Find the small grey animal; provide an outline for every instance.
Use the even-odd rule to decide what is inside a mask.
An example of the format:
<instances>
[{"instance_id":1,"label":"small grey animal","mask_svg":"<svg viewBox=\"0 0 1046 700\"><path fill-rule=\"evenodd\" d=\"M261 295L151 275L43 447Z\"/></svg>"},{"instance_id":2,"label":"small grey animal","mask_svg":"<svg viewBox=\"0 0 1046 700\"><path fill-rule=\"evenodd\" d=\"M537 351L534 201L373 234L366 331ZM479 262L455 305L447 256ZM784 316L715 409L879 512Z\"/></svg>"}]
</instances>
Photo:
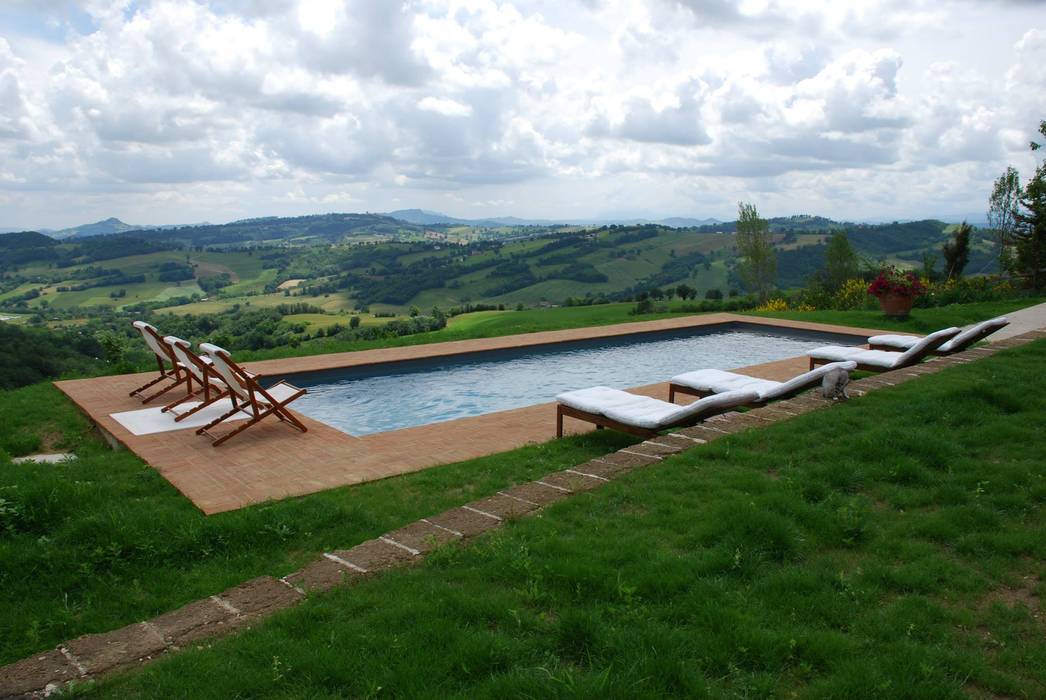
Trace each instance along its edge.
<instances>
[{"instance_id":1,"label":"small grey animal","mask_svg":"<svg viewBox=\"0 0 1046 700\"><path fill-rule=\"evenodd\" d=\"M848 371L836 369L825 374L822 381L822 394L825 399L832 400L847 400L849 397L846 390L846 387L850 380Z\"/></svg>"}]
</instances>

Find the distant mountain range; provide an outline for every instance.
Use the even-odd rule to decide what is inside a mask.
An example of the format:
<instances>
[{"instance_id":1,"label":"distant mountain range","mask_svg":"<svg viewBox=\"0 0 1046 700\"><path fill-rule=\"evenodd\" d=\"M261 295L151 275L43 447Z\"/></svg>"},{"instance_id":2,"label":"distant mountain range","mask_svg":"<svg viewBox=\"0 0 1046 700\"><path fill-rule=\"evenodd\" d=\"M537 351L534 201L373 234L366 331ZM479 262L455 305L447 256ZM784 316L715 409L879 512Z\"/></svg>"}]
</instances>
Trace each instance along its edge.
<instances>
[{"instance_id":1,"label":"distant mountain range","mask_svg":"<svg viewBox=\"0 0 1046 700\"><path fill-rule=\"evenodd\" d=\"M677 228L687 228L722 223L714 218L701 219L681 217L673 217L655 220L639 218L627 219L606 219L596 218L574 219L528 219L509 216L478 219L466 219L454 217L433 211L420 209L404 209L383 213L387 216L418 225L454 224L481 227L579 225L631 225L654 224Z\"/></svg>"},{"instance_id":2,"label":"distant mountain range","mask_svg":"<svg viewBox=\"0 0 1046 700\"><path fill-rule=\"evenodd\" d=\"M162 230L167 230L180 227L182 225L136 225L128 224L115 217L111 217L101 221L58 230L46 229L38 229L38 231L59 240L125 233L133 231ZM8 229L12 232L19 229ZM208 225L205 223L193 225Z\"/></svg>"},{"instance_id":3,"label":"distant mountain range","mask_svg":"<svg viewBox=\"0 0 1046 700\"><path fill-rule=\"evenodd\" d=\"M42 229L36 230L58 240L79 239L84 237L148 231L168 231L174 229L199 229L203 227L229 227L241 229L258 223L268 227L284 224L296 228L299 223L314 220L339 219L383 219L388 222L393 219L415 226L461 225L482 228L493 228L509 226L574 226L637 225L652 224L675 228L699 228L723 225L731 231L733 222L726 222L713 218L670 217L659 219L631 218L627 219L597 218L573 219L529 219L510 216L474 219L458 218L434 211L415 208L398 210L376 214L335 214L298 217L264 217L216 225L207 223L180 225L132 225L113 217L96 222L58 230ZM772 228L819 230L835 226L838 222L823 217L800 215L769 219ZM985 226L984 215L941 217L945 223L956 223L965 220L975 226ZM867 224L890 223L886 219L861 221ZM16 232L23 229L0 229L0 233Z\"/></svg>"}]
</instances>

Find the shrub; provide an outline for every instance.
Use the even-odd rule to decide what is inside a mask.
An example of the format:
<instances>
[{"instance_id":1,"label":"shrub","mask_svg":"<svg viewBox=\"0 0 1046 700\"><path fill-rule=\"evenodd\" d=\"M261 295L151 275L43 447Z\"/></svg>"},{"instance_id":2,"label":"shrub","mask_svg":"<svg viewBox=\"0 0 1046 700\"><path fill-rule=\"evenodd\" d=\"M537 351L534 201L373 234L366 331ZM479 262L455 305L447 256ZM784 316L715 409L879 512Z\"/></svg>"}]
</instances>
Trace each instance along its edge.
<instances>
[{"instance_id":1,"label":"shrub","mask_svg":"<svg viewBox=\"0 0 1046 700\"><path fill-rule=\"evenodd\" d=\"M857 278L846 280L840 288L831 298L831 307L838 310L857 310L871 307L872 303L867 292L868 288L867 283L862 279Z\"/></svg>"},{"instance_id":2,"label":"shrub","mask_svg":"<svg viewBox=\"0 0 1046 700\"><path fill-rule=\"evenodd\" d=\"M756 307L754 311L771 312L789 311L789 306L788 301L782 298L771 298L762 304Z\"/></svg>"}]
</instances>

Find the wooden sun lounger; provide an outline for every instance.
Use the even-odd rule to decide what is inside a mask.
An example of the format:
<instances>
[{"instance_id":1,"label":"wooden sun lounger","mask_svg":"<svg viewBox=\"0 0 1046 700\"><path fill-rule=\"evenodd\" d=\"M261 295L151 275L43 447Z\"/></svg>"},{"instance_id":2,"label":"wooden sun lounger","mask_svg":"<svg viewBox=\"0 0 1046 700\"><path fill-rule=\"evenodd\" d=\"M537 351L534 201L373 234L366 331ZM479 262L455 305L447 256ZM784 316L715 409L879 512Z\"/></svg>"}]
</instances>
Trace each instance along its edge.
<instances>
[{"instance_id":1,"label":"wooden sun lounger","mask_svg":"<svg viewBox=\"0 0 1046 700\"><path fill-rule=\"evenodd\" d=\"M558 396L556 425L557 437L562 437L564 417L569 417L595 424L597 428L607 428L646 438L652 437L667 429L691 426L709 417L749 404L759 398L755 391L737 391L723 393L701 399L687 406L680 406L656 399L606 387L593 387L589 389L562 393Z\"/></svg>"},{"instance_id":2,"label":"wooden sun lounger","mask_svg":"<svg viewBox=\"0 0 1046 700\"><path fill-rule=\"evenodd\" d=\"M943 344L962 332L959 328L952 327L935 332L921 339L909 349L903 352L891 352L844 346L827 346L809 351L810 369L814 369L817 365L838 361L852 361L857 363L856 369L871 372L884 372L912 366L919 363Z\"/></svg>"},{"instance_id":3,"label":"wooden sun lounger","mask_svg":"<svg viewBox=\"0 0 1046 700\"><path fill-rule=\"evenodd\" d=\"M944 356L963 351L1008 325L1010 321L1005 317L998 317L981 322L963 331L933 351L934 355ZM868 339L869 348L873 350L879 350L899 352L909 349L924 338L916 336L893 335L889 334L873 336Z\"/></svg>"},{"instance_id":4,"label":"wooden sun lounger","mask_svg":"<svg viewBox=\"0 0 1046 700\"><path fill-rule=\"evenodd\" d=\"M793 397L819 383L828 374L837 370L849 373L857 367L856 362L831 362L799 375L785 382L767 380L727 371L712 369L701 370L678 375L669 381L669 402L674 402L676 394L690 395L702 398L731 391L746 390L755 391L758 395L758 400L749 405L753 407L764 405L770 401L781 400Z\"/></svg>"}]
</instances>

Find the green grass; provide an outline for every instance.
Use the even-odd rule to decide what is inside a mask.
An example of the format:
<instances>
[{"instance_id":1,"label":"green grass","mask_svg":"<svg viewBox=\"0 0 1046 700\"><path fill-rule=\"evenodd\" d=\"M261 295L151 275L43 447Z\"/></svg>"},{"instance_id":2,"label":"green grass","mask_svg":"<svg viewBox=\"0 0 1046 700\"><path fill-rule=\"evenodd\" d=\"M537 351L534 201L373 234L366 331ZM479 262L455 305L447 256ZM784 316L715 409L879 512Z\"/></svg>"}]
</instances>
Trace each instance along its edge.
<instances>
[{"instance_id":1,"label":"green grass","mask_svg":"<svg viewBox=\"0 0 1046 700\"><path fill-rule=\"evenodd\" d=\"M156 472L127 451L112 452L92 433L88 421L48 383L0 393L0 666L83 633L109 630L173 608L261 574L285 575L322 551L351 546L403 524L554 470L565 468L627 444L630 440L607 432L527 447L472 461L438 467L413 474L206 517ZM33 453L41 449L71 450L78 459L57 465L11 465L7 456Z\"/></svg>"},{"instance_id":2,"label":"green grass","mask_svg":"<svg viewBox=\"0 0 1046 700\"><path fill-rule=\"evenodd\" d=\"M347 341L336 339L316 339L302 344L297 348L281 348L241 353L245 359L265 359L422 344L605 325L643 321L696 314L681 311L682 302L678 300L664 304L666 312L632 316L633 303L622 303L574 307L563 307L466 315L452 319L445 329L433 332L371 341ZM900 331L921 332L983 320L1037 303L1039 299L1022 298L1000 302L989 302L915 310L910 319L900 322L892 320L878 312L787 312L767 314L748 312L752 315Z\"/></svg>"},{"instance_id":3,"label":"green grass","mask_svg":"<svg viewBox=\"0 0 1046 700\"><path fill-rule=\"evenodd\" d=\"M177 315L195 314L200 315L225 312L236 305L260 308L272 308L282 305L301 303L312 304L332 313L342 310L351 310L355 302L343 293L327 295L304 295L286 296L281 292L271 294L262 294L223 296L204 301L157 309L157 313L169 313Z\"/></svg>"},{"instance_id":4,"label":"green grass","mask_svg":"<svg viewBox=\"0 0 1046 700\"><path fill-rule=\"evenodd\" d=\"M466 546L448 546L414 569L399 571L315 598L245 633L161 660L142 672L105 682L86 694L99 697L371 697L377 695L443 697L699 697L910 698L1043 697L1046 693L1046 646L1040 598L1046 593L1046 464L1041 453L1046 402L1046 342L1041 342L770 427L732 436L561 503Z\"/></svg>"},{"instance_id":5,"label":"green grass","mask_svg":"<svg viewBox=\"0 0 1046 700\"><path fill-rule=\"evenodd\" d=\"M121 306L145 301L154 302L195 293L203 295L203 291L193 280L183 281L180 285L157 280L157 267L166 262L185 262L186 254L181 251L162 251L153 253L113 259L90 264L111 269L118 269L125 275L146 274L146 282L97 287L79 291L57 292L57 286L76 286L83 281L65 278L53 284L44 286L45 294L29 302L30 307L37 308L44 299L54 308L65 309L98 306ZM198 272L204 277L224 271L231 272L239 281L226 289L226 293L239 294L261 291L266 283L275 279L276 269L263 269L264 260L244 252L200 252L191 254L191 262L204 265ZM25 266L21 274L33 273L63 277L89 265L78 265L56 271L45 267ZM1 299L42 285L27 284L7 295L0 295ZM108 294L124 289L127 296L114 299Z\"/></svg>"},{"instance_id":6,"label":"green grass","mask_svg":"<svg viewBox=\"0 0 1046 700\"><path fill-rule=\"evenodd\" d=\"M749 315L850 326L918 333L926 333L950 326L963 326L1005 314L1046 301L1042 298L1031 297L992 302L982 302L970 304L956 304L939 307L914 309L908 318L902 319L887 317L879 311L839 311L823 310L807 312L794 311L766 313L760 312L741 312Z\"/></svg>"}]
</instances>

